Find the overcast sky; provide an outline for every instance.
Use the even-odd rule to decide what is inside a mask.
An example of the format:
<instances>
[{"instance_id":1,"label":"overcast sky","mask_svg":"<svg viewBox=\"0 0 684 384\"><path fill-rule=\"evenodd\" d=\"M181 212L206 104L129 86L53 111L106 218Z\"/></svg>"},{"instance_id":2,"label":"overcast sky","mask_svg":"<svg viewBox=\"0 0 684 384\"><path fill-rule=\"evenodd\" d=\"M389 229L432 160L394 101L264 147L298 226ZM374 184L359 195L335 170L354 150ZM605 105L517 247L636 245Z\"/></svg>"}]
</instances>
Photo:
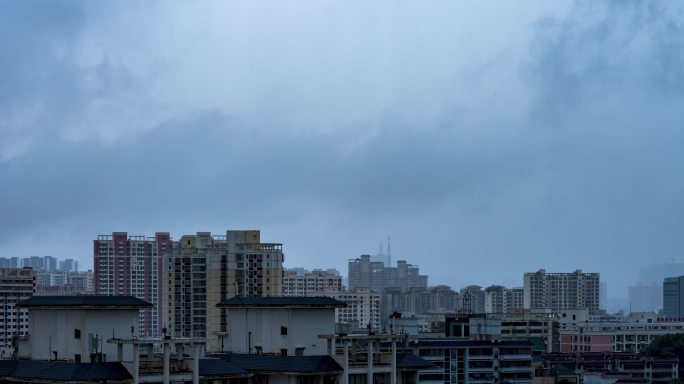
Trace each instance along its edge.
<instances>
[{"instance_id":1,"label":"overcast sky","mask_svg":"<svg viewBox=\"0 0 684 384\"><path fill-rule=\"evenodd\" d=\"M639 267L684 257L684 7L679 2L419 1L279 1L155 2L82 2L0 1L0 256L50 255L80 260L84 267L92 267L92 239L119 230L142 236L169 230L175 237L199 231L221 233L228 229L261 229L263 242L283 242L287 267L337 268L346 275L347 259L378 251L378 242L391 235L393 256L419 265L432 284L444 283L459 288L467 284L521 286L524 271L600 271L612 297L626 297L626 286L637 280Z\"/></svg>"}]
</instances>

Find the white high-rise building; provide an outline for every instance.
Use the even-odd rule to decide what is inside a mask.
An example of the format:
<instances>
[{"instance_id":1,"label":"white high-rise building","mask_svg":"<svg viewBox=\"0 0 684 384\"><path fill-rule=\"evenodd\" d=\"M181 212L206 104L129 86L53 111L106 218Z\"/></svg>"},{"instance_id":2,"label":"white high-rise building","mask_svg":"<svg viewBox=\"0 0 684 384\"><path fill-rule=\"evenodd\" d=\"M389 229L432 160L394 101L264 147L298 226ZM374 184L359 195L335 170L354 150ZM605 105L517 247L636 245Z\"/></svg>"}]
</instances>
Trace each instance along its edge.
<instances>
[{"instance_id":1,"label":"white high-rise building","mask_svg":"<svg viewBox=\"0 0 684 384\"><path fill-rule=\"evenodd\" d=\"M283 273L283 296L320 296L327 292L337 292L342 290L342 276L331 271L316 270L310 271L301 271L301 269L286 269Z\"/></svg>"},{"instance_id":2,"label":"white high-rise building","mask_svg":"<svg viewBox=\"0 0 684 384\"><path fill-rule=\"evenodd\" d=\"M25 308L18 308L16 303L28 299L34 295L36 287L36 271L30 268L4 268L0 270L0 305L3 309L0 313L0 323L3 325L0 328L0 358L8 358L13 353L13 339L18 336L26 334L28 330L28 310Z\"/></svg>"},{"instance_id":3,"label":"white high-rise building","mask_svg":"<svg viewBox=\"0 0 684 384\"><path fill-rule=\"evenodd\" d=\"M547 273L543 268L536 272L524 274L524 309L544 309L555 313L567 309L587 309L591 311L598 311L600 306L600 282L599 273L584 273L580 270L570 273Z\"/></svg>"}]
</instances>

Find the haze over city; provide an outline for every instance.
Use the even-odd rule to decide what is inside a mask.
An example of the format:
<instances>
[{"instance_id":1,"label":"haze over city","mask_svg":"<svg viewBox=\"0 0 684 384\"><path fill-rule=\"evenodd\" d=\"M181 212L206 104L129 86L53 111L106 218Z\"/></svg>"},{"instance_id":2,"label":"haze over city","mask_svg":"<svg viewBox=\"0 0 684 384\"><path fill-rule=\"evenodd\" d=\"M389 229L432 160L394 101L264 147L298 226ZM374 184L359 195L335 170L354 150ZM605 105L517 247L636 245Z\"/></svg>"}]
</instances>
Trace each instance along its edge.
<instances>
[{"instance_id":1,"label":"haze over city","mask_svg":"<svg viewBox=\"0 0 684 384\"><path fill-rule=\"evenodd\" d=\"M433 284L521 286L524 271L599 272L610 297L625 298L641 267L683 259L684 239L684 130L684 44L682 4L674 2L529 1L524 4L500 2L288 2L182 2L0 2L0 257L47 255L78 260L84 268L92 268L93 239L117 230L140 236L168 230L175 238L202 230L220 234L229 229L260 229L265 241L283 243L286 267L336 268L345 274L348 259L374 252L391 235L393 258L417 264Z\"/></svg>"}]
</instances>

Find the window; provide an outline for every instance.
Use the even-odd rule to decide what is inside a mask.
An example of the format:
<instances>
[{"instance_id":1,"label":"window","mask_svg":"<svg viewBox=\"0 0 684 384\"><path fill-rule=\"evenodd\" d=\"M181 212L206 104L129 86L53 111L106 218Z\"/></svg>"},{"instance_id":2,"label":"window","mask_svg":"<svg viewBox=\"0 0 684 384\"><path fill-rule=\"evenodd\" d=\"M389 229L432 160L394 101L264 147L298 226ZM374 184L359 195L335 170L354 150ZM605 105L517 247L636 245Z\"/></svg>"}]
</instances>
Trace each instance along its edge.
<instances>
[{"instance_id":1,"label":"window","mask_svg":"<svg viewBox=\"0 0 684 384\"><path fill-rule=\"evenodd\" d=\"M283 335L287 335L287 327L283 326L281 326L280 334Z\"/></svg>"},{"instance_id":2,"label":"window","mask_svg":"<svg viewBox=\"0 0 684 384\"><path fill-rule=\"evenodd\" d=\"M281 354L282 356L286 356L288 355L287 351L288 353L287 349L281 349Z\"/></svg>"},{"instance_id":3,"label":"window","mask_svg":"<svg viewBox=\"0 0 684 384\"><path fill-rule=\"evenodd\" d=\"M74 338L76 339L80 339L81 337L81 333L80 329L74 329ZM79 356L80 359L80 355L76 355Z\"/></svg>"}]
</instances>

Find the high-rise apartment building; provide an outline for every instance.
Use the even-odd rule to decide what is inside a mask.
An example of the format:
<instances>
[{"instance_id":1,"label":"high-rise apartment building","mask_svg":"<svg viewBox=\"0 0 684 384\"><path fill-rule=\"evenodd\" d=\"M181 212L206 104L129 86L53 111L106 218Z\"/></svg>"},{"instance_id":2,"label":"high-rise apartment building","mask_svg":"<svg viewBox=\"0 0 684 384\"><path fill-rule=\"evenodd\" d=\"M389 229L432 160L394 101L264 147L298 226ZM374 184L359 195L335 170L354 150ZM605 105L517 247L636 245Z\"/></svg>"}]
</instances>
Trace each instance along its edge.
<instances>
[{"instance_id":1,"label":"high-rise apartment building","mask_svg":"<svg viewBox=\"0 0 684 384\"><path fill-rule=\"evenodd\" d=\"M493 285L485 289L485 313L492 314L500 314L504 315L523 312L523 298L524 296L522 288L508 288L497 285Z\"/></svg>"},{"instance_id":2,"label":"high-rise apartment building","mask_svg":"<svg viewBox=\"0 0 684 384\"><path fill-rule=\"evenodd\" d=\"M663 280L663 316L669 318L684 318L684 276L680 276L676 277L668 277Z\"/></svg>"},{"instance_id":3,"label":"high-rise apartment building","mask_svg":"<svg viewBox=\"0 0 684 384\"><path fill-rule=\"evenodd\" d=\"M125 232L115 232L110 235L100 235L94 242L94 274L93 279L94 291L96 295L134 296L153 304L153 308L142 309L140 313L139 336L157 336L161 334L162 312L161 304L163 295L161 282L162 262L163 257L171 251L173 244L170 234L166 232L157 232L154 237L136 236L130 236Z\"/></svg>"},{"instance_id":4,"label":"high-rise apartment building","mask_svg":"<svg viewBox=\"0 0 684 384\"><path fill-rule=\"evenodd\" d=\"M34 295L36 284L36 272L30 268L2 268L0 271L0 305L3 309L0 313L0 350L0 358L8 358L13 352L13 339L18 336L23 335L28 331L28 310L25 308L18 308L16 304L20 301L28 299Z\"/></svg>"},{"instance_id":5,"label":"high-rise apartment building","mask_svg":"<svg viewBox=\"0 0 684 384\"><path fill-rule=\"evenodd\" d=\"M600 282L599 273L584 273L580 270L570 273L547 273L543 268L537 272L524 274L524 309L545 309L555 313L567 309L587 309L591 311L598 311L600 298Z\"/></svg>"},{"instance_id":6,"label":"high-rise apartment building","mask_svg":"<svg viewBox=\"0 0 684 384\"><path fill-rule=\"evenodd\" d=\"M362 329L370 327L374 331L379 331L381 326L381 320L380 315L381 311L380 304L380 294L372 291L367 288L358 288L348 291L342 291L325 295L346 303L348 307L335 309L336 317L338 323L349 324L352 329Z\"/></svg>"},{"instance_id":7,"label":"high-rise apartment building","mask_svg":"<svg viewBox=\"0 0 684 384\"><path fill-rule=\"evenodd\" d=\"M164 295L163 304L167 334L176 337L196 337L207 338L207 351L221 351L228 327L228 319L227 309L215 306L222 300L235 296L251 297L258 296L280 296L282 292L283 259L282 244L274 243L261 243L259 230L236 231L228 230L225 236L213 236L206 231L191 235L182 236L179 242L174 243L172 254L164 257Z\"/></svg>"},{"instance_id":8,"label":"high-rise apartment building","mask_svg":"<svg viewBox=\"0 0 684 384\"><path fill-rule=\"evenodd\" d=\"M337 292L342 290L342 279L340 275L331 271L315 270L310 272L299 269L286 269L283 273L283 296L319 296L327 292Z\"/></svg>"}]
</instances>

